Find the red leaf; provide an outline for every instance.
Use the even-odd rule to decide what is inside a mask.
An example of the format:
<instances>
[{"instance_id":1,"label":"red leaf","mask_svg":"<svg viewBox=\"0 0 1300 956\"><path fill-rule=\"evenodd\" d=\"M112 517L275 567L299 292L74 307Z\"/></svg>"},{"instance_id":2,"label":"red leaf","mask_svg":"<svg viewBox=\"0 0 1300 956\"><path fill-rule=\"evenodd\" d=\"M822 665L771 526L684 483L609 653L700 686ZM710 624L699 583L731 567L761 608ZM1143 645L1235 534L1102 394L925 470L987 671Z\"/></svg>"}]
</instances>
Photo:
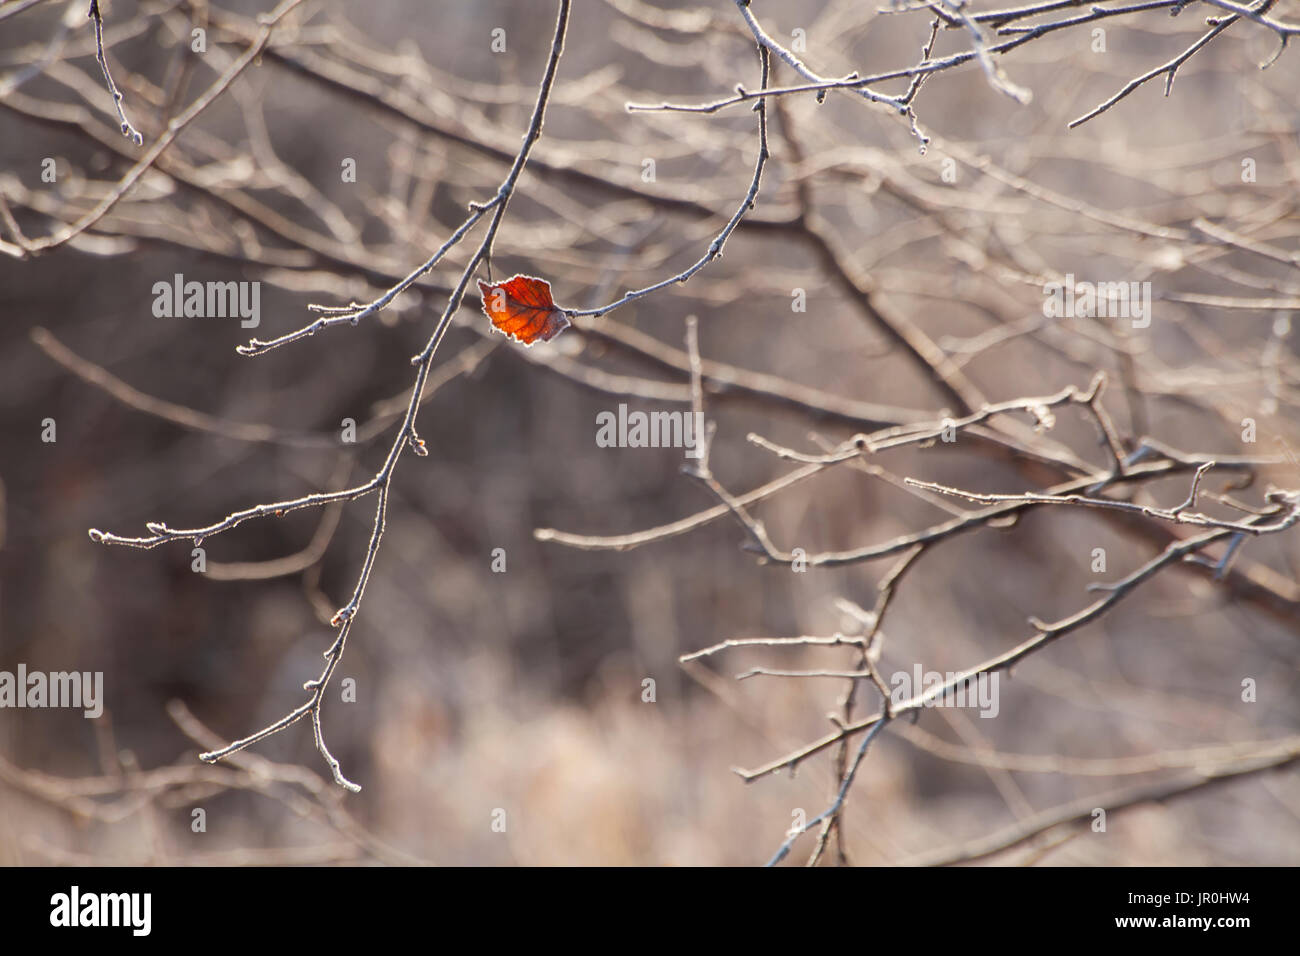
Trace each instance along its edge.
<instances>
[{"instance_id":1,"label":"red leaf","mask_svg":"<svg viewBox=\"0 0 1300 956\"><path fill-rule=\"evenodd\" d=\"M478 285L483 298L483 308L494 328L529 347L537 341L548 341L571 324L565 312L554 304L548 281L525 275L516 275L509 279L493 285L478 279Z\"/></svg>"}]
</instances>

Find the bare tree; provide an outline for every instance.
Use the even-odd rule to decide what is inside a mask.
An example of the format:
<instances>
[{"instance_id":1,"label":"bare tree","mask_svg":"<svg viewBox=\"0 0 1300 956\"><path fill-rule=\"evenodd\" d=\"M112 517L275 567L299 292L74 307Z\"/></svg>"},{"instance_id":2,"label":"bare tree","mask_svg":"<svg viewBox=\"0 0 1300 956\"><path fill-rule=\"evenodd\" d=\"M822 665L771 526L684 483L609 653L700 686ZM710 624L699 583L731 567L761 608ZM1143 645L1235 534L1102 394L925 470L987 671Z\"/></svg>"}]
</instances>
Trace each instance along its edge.
<instances>
[{"instance_id":1,"label":"bare tree","mask_svg":"<svg viewBox=\"0 0 1300 956\"><path fill-rule=\"evenodd\" d=\"M576 453L589 419L560 439L539 413L529 460L573 461L568 530L536 528L537 554L650 550L671 564L728 518L740 528L742 555L690 565L692 575L728 576L757 563L787 622L819 621L818 633L715 639L710 626L680 625L685 673L731 709L746 710L704 662L744 656L743 681L840 686L828 731L738 774L749 783L830 755L829 802L775 841L774 864L810 833L809 865L858 856L845 820L871 744L892 735L945 763L978 767L1015 819L921 849L868 852L898 862L960 863L1030 844L1037 860L1096 822L1096 808L1120 812L1294 764L1300 750L1274 679L1270 717L1224 716L1216 738L1119 757L1017 754L986 742L972 721L943 712L957 743L914 723L1098 629L1167 630L1123 616L1120 605L1185 598L1257 649L1235 671L1187 660L1225 714L1293 654L1300 602L1294 527L1300 519L1294 424L1300 385L1291 315L1300 304L1295 187L1300 174L1286 45L1299 28L1277 1L1166 0L1110 5L1059 0L984 11L958 0L897 3L874 15L855 3L658 7L636 0L609 0L580 23L562 0L545 26L533 4L496 27L486 12L468 22L481 46L453 63L378 38L414 13L383 14L372 39L327 4L288 0L253 17L200 0L139 6L9 0L0 102L14 130L0 184L6 287L42 262L175 255L264 283L309 317L280 308L236 349L243 360L280 369L313 338L345 355L333 369L300 359L370 411L341 429L260 423L138 383L71 345L52 314L30 323L28 344L89 390L201 440L251 445L265 479L293 459L293 490L200 509L207 518L152 520L136 535L110 509L89 533L93 542L143 549L191 546L209 581L265 582L300 575L311 606L335 630L303 701L248 735L224 743L172 705L184 732L231 775L163 767L135 778L147 802L179 786L255 788L245 751L306 719L336 785L359 791L325 741L322 710L376 577L392 515L418 513L394 479L408 449L438 474L460 440L492 433L494 418L439 400L443 387L506 361L529 376L528 393L500 399L505 418L547 403L555 388L686 415L682 478L628 507L609 508ZM286 556L206 563L205 543L255 521L318 512L309 540ZM1035 807L1014 774L1152 778ZM307 784L308 803L353 853L401 857L353 824L336 799ZM346 585L321 572L353 502L373 506ZM943 621L958 623L966 658L917 687L908 669L951 654L926 638ZM84 816L87 784L45 785L4 763L6 782ZM359 336L401 344L416 343L408 363L346 363ZM512 301L500 279L514 271L545 277L563 304ZM1187 720L1188 701L1147 686L1138 697L1172 725ZM543 336L498 334L505 314L554 321ZM740 630L763 618L757 592L724 623ZM1120 57L1107 51L1119 23L1145 29ZM499 495L484 505L518 528L528 516ZM1197 128L1165 108L1179 92L1196 101ZM156 489L182 485L160 462L148 468ZM1139 142L1124 124L1145 108L1151 135ZM179 273L171 318L189 315ZM1166 105L1142 99L1161 78ZM312 103L291 123L280 110Z\"/></svg>"}]
</instances>

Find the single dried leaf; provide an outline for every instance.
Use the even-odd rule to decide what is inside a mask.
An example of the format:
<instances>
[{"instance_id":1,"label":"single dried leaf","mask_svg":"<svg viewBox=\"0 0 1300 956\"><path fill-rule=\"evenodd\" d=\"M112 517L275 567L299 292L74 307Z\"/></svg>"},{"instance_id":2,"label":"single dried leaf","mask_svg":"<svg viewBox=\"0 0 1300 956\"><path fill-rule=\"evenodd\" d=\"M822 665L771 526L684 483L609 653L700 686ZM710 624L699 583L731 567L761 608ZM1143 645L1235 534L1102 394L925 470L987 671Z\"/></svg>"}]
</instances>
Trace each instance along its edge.
<instances>
[{"instance_id":1,"label":"single dried leaf","mask_svg":"<svg viewBox=\"0 0 1300 956\"><path fill-rule=\"evenodd\" d=\"M565 312L554 304L548 282L542 279L524 275L516 275L500 283L488 283L478 279L478 285L483 298L483 308L494 328L527 346L539 341L548 341L571 324Z\"/></svg>"}]
</instances>

